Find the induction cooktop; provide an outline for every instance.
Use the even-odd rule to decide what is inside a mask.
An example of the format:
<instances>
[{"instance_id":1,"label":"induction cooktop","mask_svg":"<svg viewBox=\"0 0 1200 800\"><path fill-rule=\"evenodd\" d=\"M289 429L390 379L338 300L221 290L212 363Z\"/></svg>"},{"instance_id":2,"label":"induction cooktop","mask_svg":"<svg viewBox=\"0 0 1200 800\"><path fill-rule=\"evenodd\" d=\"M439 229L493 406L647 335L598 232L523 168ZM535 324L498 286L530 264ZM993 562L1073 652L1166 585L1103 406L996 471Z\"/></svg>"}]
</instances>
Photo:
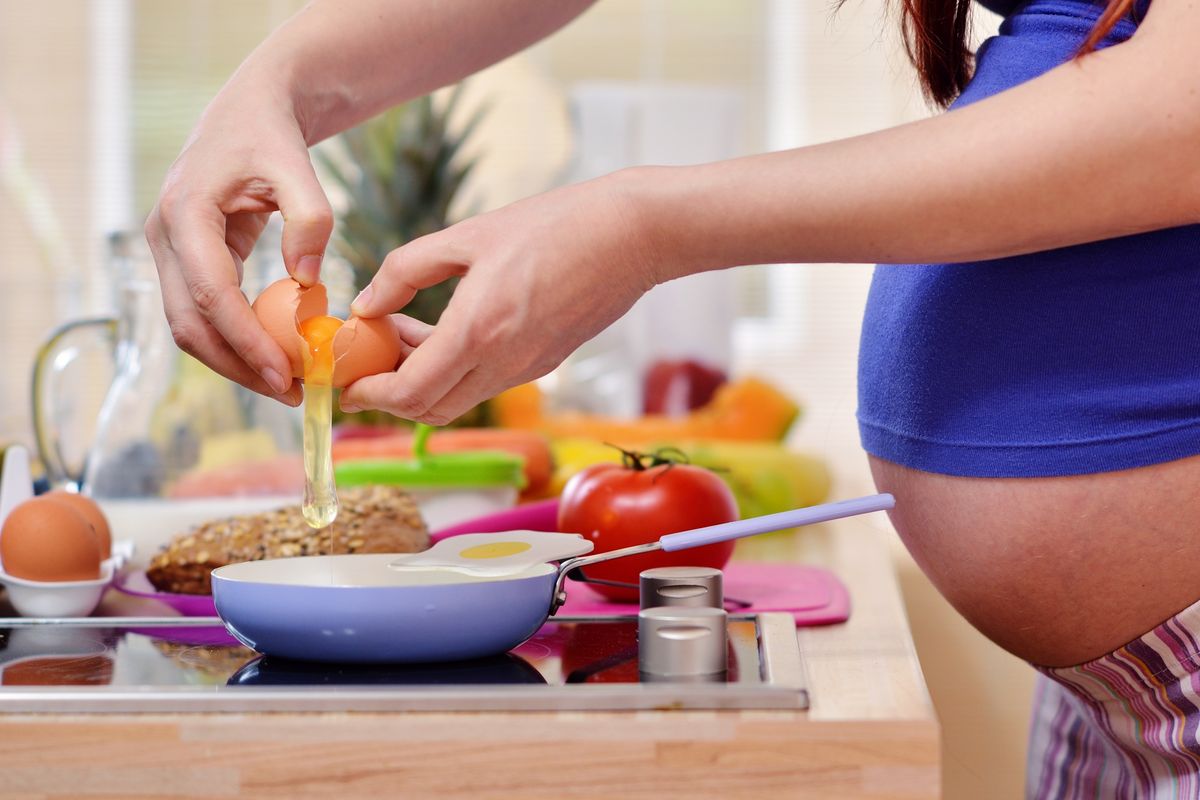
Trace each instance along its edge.
<instances>
[{"instance_id":1,"label":"induction cooktop","mask_svg":"<svg viewBox=\"0 0 1200 800\"><path fill-rule=\"evenodd\" d=\"M336 665L291 661L261 655L233 640L217 618L126 618L44 619L0 618L0 712L32 712L477 711L692 709L806 709L809 699L792 617L780 612L728 617L728 669L723 675L669 679L639 671L636 617L555 617L523 645L502 656L466 662L412 665Z\"/></svg>"}]
</instances>

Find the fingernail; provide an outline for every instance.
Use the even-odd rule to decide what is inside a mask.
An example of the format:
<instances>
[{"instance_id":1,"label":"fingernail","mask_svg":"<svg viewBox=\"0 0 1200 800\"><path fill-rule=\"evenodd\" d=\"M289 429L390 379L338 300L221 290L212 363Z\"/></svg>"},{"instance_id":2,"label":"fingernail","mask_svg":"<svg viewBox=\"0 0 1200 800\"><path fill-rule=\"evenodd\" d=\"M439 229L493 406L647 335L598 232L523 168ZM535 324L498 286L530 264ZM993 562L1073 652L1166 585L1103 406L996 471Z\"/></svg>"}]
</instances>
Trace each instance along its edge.
<instances>
[{"instance_id":1,"label":"fingernail","mask_svg":"<svg viewBox=\"0 0 1200 800\"><path fill-rule=\"evenodd\" d=\"M281 395L287 392L290 386L283 378L281 374L269 367L267 367L261 372L261 376L276 393Z\"/></svg>"},{"instance_id":2,"label":"fingernail","mask_svg":"<svg viewBox=\"0 0 1200 800\"><path fill-rule=\"evenodd\" d=\"M361 408L355 405L342 403L340 407L343 413L356 413L362 410Z\"/></svg>"},{"instance_id":3,"label":"fingernail","mask_svg":"<svg viewBox=\"0 0 1200 800\"><path fill-rule=\"evenodd\" d=\"M297 281L306 286L314 284L318 281L319 277L322 258L318 255L307 255L300 258L293 276Z\"/></svg>"},{"instance_id":4,"label":"fingernail","mask_svg":"<svg viewBox=\"0 0 1200 800\"><path fill-rule=\"evenodd\" d=\"M302 391L298 386L279 396L279 399L286 404L292 407L296 407L300 405L303 398Z\"/></svg>"},{"instance_id":5,"label":"fingernail","mask_svg":"<svg viewBox=\"0 0 1200 800\"><path fill-rule=\"evenodd\" d=\"M369 285L363 289L351 304L351 311L356 314L360 314L367 311L367 307L373 293L373 287Z\"/></svg>"}]
</instances>

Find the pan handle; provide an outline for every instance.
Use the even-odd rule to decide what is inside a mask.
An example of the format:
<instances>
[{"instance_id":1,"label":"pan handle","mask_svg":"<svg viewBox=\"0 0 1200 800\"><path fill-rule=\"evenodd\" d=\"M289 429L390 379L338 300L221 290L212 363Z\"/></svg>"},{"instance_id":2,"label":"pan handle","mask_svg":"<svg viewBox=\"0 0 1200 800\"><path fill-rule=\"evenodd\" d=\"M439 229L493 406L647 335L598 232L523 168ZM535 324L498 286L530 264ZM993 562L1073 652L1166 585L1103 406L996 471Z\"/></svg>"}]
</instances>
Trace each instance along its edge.
<instances>
[{"instance_id":1,"label":"pan handle","mask_svg":"<svg viewBox=\"0 0 1200 800\"><path fill-rule=\"evenodd\" d=\"M688 531L663 535L658 541L663 551L670 552L743 538L760 534L862 514L891 509L895 504L892 494L877 494L740 520Z\"/></svg>"},{"instance_id":2,"label":"pan handle","mask_svg":"<svg viewBox=\"0 0 1200 800\"><path fill-rule=\"evenodd\" d=\"M689 531L667 534L656 541L605 552L568 559L560 564L552 601L551 614L555 612L566 599L565 582L568 573L576 569L620 558L663 550L669 552L738 539L770 532L894 508L895 502L893 495L884 493L824 504L710 526Z\"/></svg>"}]
</instances>

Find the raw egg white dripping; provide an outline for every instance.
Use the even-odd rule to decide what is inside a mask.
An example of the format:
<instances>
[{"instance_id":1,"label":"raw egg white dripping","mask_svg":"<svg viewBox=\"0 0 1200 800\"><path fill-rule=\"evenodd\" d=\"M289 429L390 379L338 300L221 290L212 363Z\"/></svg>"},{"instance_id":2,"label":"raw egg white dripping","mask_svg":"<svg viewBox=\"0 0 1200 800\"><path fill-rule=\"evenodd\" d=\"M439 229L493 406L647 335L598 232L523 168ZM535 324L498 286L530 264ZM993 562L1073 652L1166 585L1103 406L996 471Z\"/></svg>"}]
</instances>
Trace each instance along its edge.
<instances>
[{"instance_id":1,"label":"raw egg white dripping","mask_svg":"<svg viewBox=\"0 0 1200 800\"><path fill-rule=\"evenodd\" d=\"M305 385L304 416L304 460L306 480L303 514L310 527L322 528L332 523L337 516L338 506L331 455L333 388L343 388L359 378L394 370L401 359L401 342L398 332L387 318L366 319L353 317L344 322L327 314L328 303L324 286L319 284L306 288L289 278L274 282L260 294L253 306L260 323L281 346L291 362L293 374L302 375Z\"/></svg>"}]
</instances>

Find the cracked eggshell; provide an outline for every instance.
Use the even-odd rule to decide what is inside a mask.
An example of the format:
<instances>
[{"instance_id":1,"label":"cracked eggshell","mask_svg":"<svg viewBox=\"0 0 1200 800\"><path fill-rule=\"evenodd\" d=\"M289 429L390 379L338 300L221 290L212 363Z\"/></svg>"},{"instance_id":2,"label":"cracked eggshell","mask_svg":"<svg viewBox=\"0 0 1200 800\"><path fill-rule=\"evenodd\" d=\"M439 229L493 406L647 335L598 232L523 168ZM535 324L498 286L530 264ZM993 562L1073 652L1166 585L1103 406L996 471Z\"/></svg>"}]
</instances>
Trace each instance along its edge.
<instances>
[{"instance_id":1,"label":"cracked eggshell","mask_svg":"<svg viewBox=\"0 0 1200 800\"><path fill-rule=\"evenodd\" d=\"M393 371L401 361L402 345L399 333L389 318L362 318L351 316L336 333L333 339L334 367L332 382L335 387L344 388L362 377Z\"/></svg>"},{"instance_id":2,"label":"cracked eggshell","mask_svg":"<svg viewBox=\"0 0 1200 800\"><path fill-rule=\"evenodd\" d=\"M300 331L300 323L312 317L326 315L328 306L326 290L322 283L305 288L291 278L285 278L271 284L261 292L252 305L252 309L265 330L282 348L289 359L293 375L298 378L304 374L304 361L309 348Z\"/></svg>"},{"instance_id":3,"label":"cracked eggshell","mask_svg":"<svg viewBox=\"0 0 1200 800\"><path fill-rule=\"evenodd\" d=\"M259 321L267 332L284 350L290 360L293 376L302 378L309 346L300 331L300 324L309 318L327 315L328 303L325 287L319 283L306 289L289 277L273 283L261 292L252 307ZM332 386L343 388L363 377L393 371L401 360L402 345L399 333L388 317L365 319L352 316L335 334L332 341L334 360Z\"/></svg>"}]
</instances>

